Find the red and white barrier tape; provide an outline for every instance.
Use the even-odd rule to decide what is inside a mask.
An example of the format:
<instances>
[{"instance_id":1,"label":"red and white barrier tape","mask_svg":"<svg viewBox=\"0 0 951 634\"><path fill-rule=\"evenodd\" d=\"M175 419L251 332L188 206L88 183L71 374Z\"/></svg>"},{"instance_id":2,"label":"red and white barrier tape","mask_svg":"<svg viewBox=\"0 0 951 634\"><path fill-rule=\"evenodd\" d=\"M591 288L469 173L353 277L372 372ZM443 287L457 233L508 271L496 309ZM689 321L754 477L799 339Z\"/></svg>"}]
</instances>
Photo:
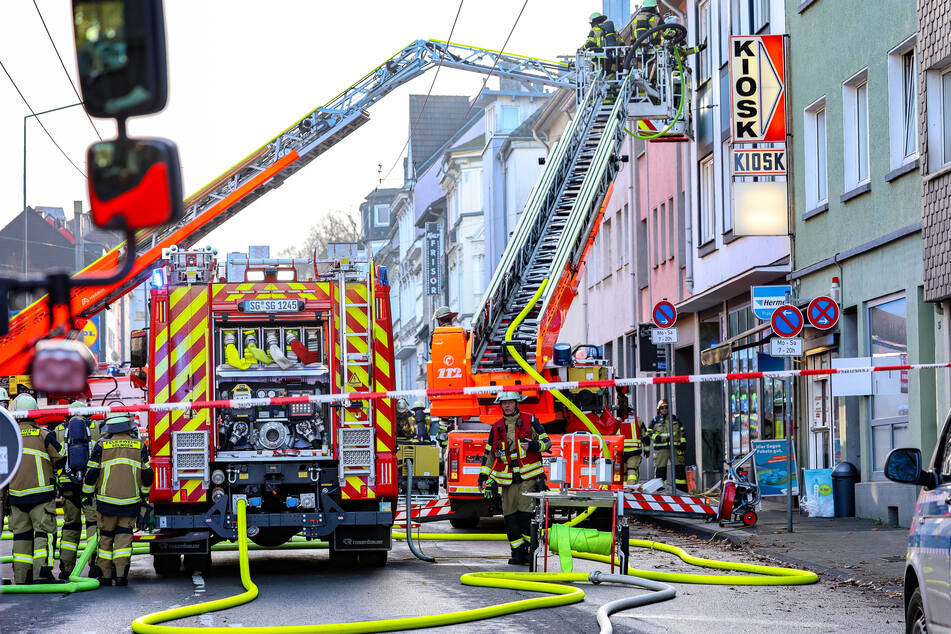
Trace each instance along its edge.
<instances>
[{"instance_id":1,"label":"red and white barrier tape","mask_svg":"<svg viewBox=\"0 0 951 634\"><path fill-rule=\"evenodd\" d=\"M190 411L213 408L242 408L275 405L338 403L403 398L410 400L426 397L430 399L463 395L492 395L504 391L541 391L612 387L624 387L678 383L698 383L758 379L781 379L805 376L826 376L840 374L854 374L951 368L951 363L933 363L866 367L809 369L763 372L722 373L712 374L646 377L588 381L558 382L534 384L480 386L426 390L401 390L382 392L360 392L306 395L287 397L230 399L205 401L192 401L114 406L68 407L53 407L34 410L9 412L15 418L34 418L40 416L88 416L97 414L145 412Z\"/></svg>"}]
</instances>

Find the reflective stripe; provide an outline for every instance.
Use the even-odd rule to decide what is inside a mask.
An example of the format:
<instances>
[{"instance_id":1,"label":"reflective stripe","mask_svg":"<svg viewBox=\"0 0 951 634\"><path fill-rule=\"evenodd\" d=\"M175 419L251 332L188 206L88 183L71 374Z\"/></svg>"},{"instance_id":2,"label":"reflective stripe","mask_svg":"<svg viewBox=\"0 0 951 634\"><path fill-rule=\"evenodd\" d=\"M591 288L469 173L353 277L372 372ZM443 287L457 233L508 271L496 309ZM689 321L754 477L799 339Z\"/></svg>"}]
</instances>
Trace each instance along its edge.
<instances>
[{"instance_id":1,"label":"reflective stripe","mask_svg":"<svg viewBox=\"0 0 951 634\"><path fill-rule=\"evenodd\" d=\"M77 551L78 547L78 543L70 542L65 540L60 542L60 546L61 550Z\"/></svg>"},{"instance_id":2,"label":"reflective stripe","mask_svg":"<svg viewBox=\"0 0 951 634\"><path fill-rule=\"evenodd\" d=\"M13 560L16 564L16 562L23 563L31 565L33 564L33 559L30 555L13 554Z\"/></svg>"},{"instance_id":3,"label":"reflective stripe","mask_svg":"<svg viewBox=\"0 0 951 634\"><path fill-rule=\"evenodd\" d=\"M89 460L87 463L87 468L91 469L100 467L100 463L95 461Z\"/></svg>"},{"instance_id":4,"label":"reflective stripe","mask_svg":"<svg viewBox=\"0 0 951 634\"><path fill-rule=\"evenodd\" d=\"M99 557L103 559L112 560L113 558L113 551L109 550L105 550L100 547L98 551Z\"/></svg>"},{"instance_id":5,"label":"reflective stripe","mask_svg":"<svg viewBox=\"0 0 951 634\"><path fill-rule=\"evenodd\" d=\"M510 541L510 544L513 549L520 547L524 542L525 544L525 540L521 538L518 539L513 541Z\"/></svg>"},{"instance_id":6,"label":"reflective stripe","mask_svg":"<svg viewBox=\"0 0 951 634\"><path fill-rule=\"evenodd\" d=\"M97 494L97 500L104 502L113 504L118 505L127 505L139 502L140 498L137 496L129 498L116 498L110 497L103 495L101 492Z\"/></svg>"},{"instance_id":7,"label":"reflective stripe","mask_svg":"<svg viewBox=\"0 0 951 634\"><path fill-rule=\"evenodd\" d=\"M83 494L92 494L95 490L95 486L94 484L84 483L82 489Z\"/></svg>"},{"instance_id":8,"label":"reflective stripe","mask_svg":"<svg viewBox=\"0 0 951 634\"><path fill-rule=\"evenodd\" d=\"M51 492L55 489L51 483L50 485L42 486L29 489L10 489L9 491L10 495L16 497L32 495L36 493Z\"/></svg>"},{"instance_id":9,"label":"reflective stripe","mask_svg":"<svg viewBox=\"0 0 951 634\"><path fill-rule=\"evenodd\" d=\"M116 458L108 460L101 463L102 467L107 467L111 466L115 464L126 464L136 469L141 467L141 461L124 458Z\"/></svg>"},{"instance_id":10,"label":"reflective stripe","mask_svg":"<svg viewBox=\"0 0 951 634\"><path fill-rule=\"evenodd\" d=\"M127 548L117 549L113 551L112 556L115 559L123 557L131 557L132 553L132 548Z\"/></svg>"}]
</instances>

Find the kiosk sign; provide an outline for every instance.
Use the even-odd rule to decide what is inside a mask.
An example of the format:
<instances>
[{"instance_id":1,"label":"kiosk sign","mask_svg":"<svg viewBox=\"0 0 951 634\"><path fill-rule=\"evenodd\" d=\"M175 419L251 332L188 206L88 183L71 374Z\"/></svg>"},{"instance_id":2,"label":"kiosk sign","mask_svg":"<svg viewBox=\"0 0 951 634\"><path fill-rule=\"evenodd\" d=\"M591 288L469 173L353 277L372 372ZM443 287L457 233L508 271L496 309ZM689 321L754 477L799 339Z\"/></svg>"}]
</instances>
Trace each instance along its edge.
<instances>
[{"instance_id":1,"label":"kiosk sign","mask_svg":"<svg viewBox=\"0 0 951 634\"><path fill-rule=\"evenodd\" d=\"M730 71L732 114L732 143L786 142L786 125L784 57L784 35L763 35L758 36L735 36L730 38Z\"/></svg>"}]
</instances>

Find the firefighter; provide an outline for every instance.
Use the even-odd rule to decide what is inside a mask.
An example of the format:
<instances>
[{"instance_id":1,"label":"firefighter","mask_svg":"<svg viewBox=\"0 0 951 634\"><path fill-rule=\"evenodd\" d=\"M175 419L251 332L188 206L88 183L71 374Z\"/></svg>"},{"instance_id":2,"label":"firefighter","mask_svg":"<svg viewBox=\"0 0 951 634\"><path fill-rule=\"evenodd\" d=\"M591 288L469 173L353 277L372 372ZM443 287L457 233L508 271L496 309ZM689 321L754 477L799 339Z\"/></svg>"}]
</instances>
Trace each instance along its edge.
<instances>
[{"instance_id":1,"label":"firefighter","mask_svg":"<svg viewBox=\"0 0 951 634\"><path fill-rule=\"evenodd\" d=\"M525 565L529 563L529 535L533 501L522 493L547 490L541 453L550 449L551 441L544 429L533 415L519 412L518 403L523 399L518 392L501 392L495 401L501 408L503 416L492 425L487 441L478 482L485 497L494 497L495 485L501 488L502 508L506 531L511 546L511 557L507 562L512 565Z\"/></svg>"},{"instance_id":2,"label":"firefighter","mask_svg":"<svg viewBox=\"0 0 951 634\"><path fill-rule=\"evenodd\" d=\"M673 428L673 439L671 439L668 417L669 409L667 401L662 399L657 403L657 415L652 419L649 431L654 452L654 478L660 478L666 482L668 462L670 458L671 446L675 446L678 451L685 450L686 441L681 423L676 416L670 415Z\"/></svg>"},{"instance_id":3,"label":"firefighter","mask_svg":"<svg viewBox=\"0 0 951 634\"><path fill-rule=\"evenodd\" d=\"M144 444L135 437L136 425L134 420L128 413L112 413L105 420L105 434L96 444L90 457L83 487L84 504L95 494L100 539L97 563L102 572L101 585L127 586L127 574L132 551L132 537L135 520L139 513L140 504L146 504L153 478L153 472L149 465L148 451Z\"/></svg>"},{"instance_id":4,"label":"firefighter","mask_svg":"<svg viewBox=\"0 0 951 634\"><path fill-rule=\"evenodd\" d=\"M620 433L624 440L624 453L626 472L626 484L636 484L639 480L639 467L645 454L649 455L650 437L635 414L631 413L628 406L626 406L627 400L625 396L621 395L621 402L624 407L618 409L622 415L622 421L620 425Z\"/></svg>"},{"instance_id":5,"label":"firefighter","mask_svg":"<svg viewBox=\"0 0 951 634\"><path fill-rule=\"evenodd\" d=\"M415 424L417 440L424 443L430 441L430 432L431 420L429 415L425 410L425 404L421 401L417 401L412 405L413 415L413 419Z\"/></svg>"},{"instance_id":6,"label":"firefighter","mask_svg":"<svg viewBox=\"0 0 951 634\"><path fill-rule=\"evenodd\" d=\"M652 28L660 24L661 18L657 6L657 0L645 0L633 19L634 25L631 35L632 38L631 45L642 35Z\"/></svg>"},{"instance_id":7,"label":"firefighter","mask_svg":"<svg viewBox=\"0 0 951 634\"><path fill-rule=\"evenodd\" d=\"M101 435L95 421L77 415L55 428L57 440L64 448L65 461L58 473L58 487L63 499L64 522L59 546L60 550L60 564L59 579L67 580L75 566L84 518L87 538L94 534L97 526L96 510L94 503L82 504L82 486L90 452ZM101 577L101 571L92 559L89 576L95 578ZM74 400L69 407L85 407L86 403Z\"/></svg>"},{"instance_id":8,"label":"firefighter","mask_svg":"<svg viewBox=\"0 0 951 634\"><path fill-rule=\"evenodd\" d=\"M409 403L403 398L397 400L396 409L397 430L399 437L410 440L416 437L415 428L415 422L411 414Z\"/></svg>"},{"instance_id":9,"label":"firefighter","mask_svg":"<svg viewBox=\"0 0 951 634\"><path fill-rule=\"evenodd\" d=\"M451 311L448 306L440 306L434 311L433 318L436 322L436 327L450 327L455 325L455 320L459 313Z\"/></svg>"},{"instance_id":10,"label":"firefighter","mask_svg":"<svg viewBox=\"0 0 951 634\"><path fill-rule=\"evenodd\" d=\"M14 584L53 581L52 569L54 556L53 548L49 538L56 531L55 507L52 503L55 497L55 469L62 458L62 449L53 432L42 429L29 420L20 418L18 423L23 445L20 465L9 485L9 499L10 509L9 528L13 535L13 553ZM33 396L25 393L17 395L12 404L13 411L23 411L37 409L37 402Z\"/></svg>"}]
</instances>

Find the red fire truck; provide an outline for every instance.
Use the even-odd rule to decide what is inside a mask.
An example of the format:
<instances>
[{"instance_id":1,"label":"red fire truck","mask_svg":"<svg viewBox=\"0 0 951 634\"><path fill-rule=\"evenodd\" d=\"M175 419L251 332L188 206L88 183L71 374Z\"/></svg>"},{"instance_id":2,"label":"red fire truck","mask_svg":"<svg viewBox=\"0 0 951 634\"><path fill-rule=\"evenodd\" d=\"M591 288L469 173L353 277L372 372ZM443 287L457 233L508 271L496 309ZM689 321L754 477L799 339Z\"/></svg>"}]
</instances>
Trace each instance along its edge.
<instances>
[{"instance_id":1,"label":"red fire truck","mask_svg":"<svg viewBox=\"0 0 951 634\"><path fill-rule=\"evenodd\" d=\"M281 398L394 389L389 287L385 268L343 260L331 263L230 254L220 267L213 249L186 251L171 247L164 252L165 266L152 276L149 336L139 337L133 365L146 368L149 398L156 403L216 400L229 402L218 408L150 412L148 426L151 457L156 479L151 493L157 537L150 542L156 571L165 574L179 571L182 553L193 570L210 566L210 544L237 537L235 507L241 498L247 501L249 538L261 545L277 546L301 531L306 538L329 539L331 558L358 558L363 565L386 565L397 490L393 403L389 400L361 402L332 401L280 404Z\"/></svg>"}]
</instances>

